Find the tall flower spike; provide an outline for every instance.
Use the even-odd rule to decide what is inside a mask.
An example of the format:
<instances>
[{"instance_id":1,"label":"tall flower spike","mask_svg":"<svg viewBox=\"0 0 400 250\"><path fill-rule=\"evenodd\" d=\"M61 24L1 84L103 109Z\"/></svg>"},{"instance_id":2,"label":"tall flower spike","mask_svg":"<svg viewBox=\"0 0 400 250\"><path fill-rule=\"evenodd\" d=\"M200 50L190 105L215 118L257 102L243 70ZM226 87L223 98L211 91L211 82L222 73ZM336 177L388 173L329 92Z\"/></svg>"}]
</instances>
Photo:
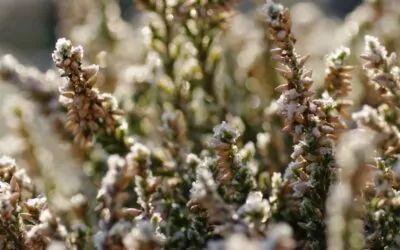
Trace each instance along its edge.
<instances>
[{"instance_id":1,"label":"tall flower spike","mask_svg":"<svg viewBox=\"0 0 400 250\"><path fill-rule=\"evenodd\" d=\"M400 244L399 240L398 231L393 231L393 228L399 228L400 222L397 215L399 203L394 201L398 200L399 195L399 191L398 181L393 178L394 173L392 168L400 152L400 137L399 126L400 112L399 108L400 100L400 71L397 65L397 57L395 53L389 54L386 49L376 37L366 36L364 52L361 56L366 61L364 68L370 81L379 92L382 103L378 108L373 108L368 106L364 106L363 110L352 115L357 122L357 126L370 128L378 134L378 147L384 150L383 154L375 159L377 168L373 177L373 185L370 185L367 194L369 193L368 201L372 201L368 207L366 241L367 246L372 249L393 248L398 248Z\"/></svg>"},{"instance_id":2,"label":"tall flower spike","mask_svg":"<svg viewBox=\"0 0 400 250\"><path fill-rule=\"evenodd\" d=\"M335 141L337 134L337 128L341 127L337 116L330 112L337 104L332 98L316 99L315 94L311 89L313 83L312 72L304 67L309 56L301 56L296 53L295 48L296 40L292 32L291 18L288 9L270 0L266 1L264 8L266 15L266 21L269 27L271 37L278 47L271 50L275 58L282 66L278 71L287 82L279 86L275 89L282 93L278 101L278 112L285 120L283 130L291 133L294 138L294 151L291 155L292 160L285 173L286 182L292 187L291 197L298 205L298 209L293 210L291 215L286 218L300 227L296 231L303 231L308 236L299 243L300 248L321 249L326 249L325 226L325 205L330 187L335 179L334 173L337 168L334 161ZM337 58L335 67L339 66L341 58ZM339 54L340 57L347 54Z\"/></svg>"},{"instance_id":3,"label":"tall flower spike","mask_svg":"<svg viewBox=\"0 0 400 250\"><path fill-rule=\"evenodd\" d=\"M117 103L115 99L112 95L104 93L100 93L97 89L93 87L96 82L96 77L99 69L98 65L82 66L83 54L83 48L80 46L73 46L71 41L62 38L57 41L55 50L52 55L53 60L58 68L60 69L61 75L67 79L67 83L60 87L59 91L64 99L68 110L66 127L75 135L75 141L83 147L89 144L94 136L98 134L109 134L115 130L117 123L117 117L122 115L122 111L118 109Z\"/></svg>"},{"instance_id":4,"label":"tall flower spike","mask_svg":"<svg viewBox=\"0 0 400 250\"><path fill-rule=\"evenodd\" d=\"M385 47L381 44L377 38L370 36L365 36L365 47L364 52L361 56L365 61L364 68L370 81L379 92L382 103L377 109L365 106L362 111L353 114L353 118L357 121L359 126L366 126L371 128L379 133L381 140L380 144L386 150L384 154L386 159L391 156L395 156L399 151L400 145L399 133L400 105L400 85L399 68L396 64L396 53L391 53L388 57L388 53Z\"/></svg>"},{"instance_id":5,"label":"tall flower spike","mask_svg":"<svg viewBox=\"0 0 400 250\"><path fill-rule=\"evenodd\" d=\"M305 119L304 117L308 98L314 95L314 91L309 90L313 82L311 78L311 71L307 71L303 67L309 56L301 57L295 53L294 47L296 40L291 32L291 20L289 10L281 5L268 0L264 6L264 9L267 17L266 20L270 28L270 35L277 45L277 48L271 50L276 60L282 63L283 68L276 69L287 82L287 83L281 85L276 88L276 90L283 93L278 101L279 107L278 109L280 114L284 115L285 119L285 130L290 130L295 129L295 127L304 123Z\"/></svg>"}]
</instances>

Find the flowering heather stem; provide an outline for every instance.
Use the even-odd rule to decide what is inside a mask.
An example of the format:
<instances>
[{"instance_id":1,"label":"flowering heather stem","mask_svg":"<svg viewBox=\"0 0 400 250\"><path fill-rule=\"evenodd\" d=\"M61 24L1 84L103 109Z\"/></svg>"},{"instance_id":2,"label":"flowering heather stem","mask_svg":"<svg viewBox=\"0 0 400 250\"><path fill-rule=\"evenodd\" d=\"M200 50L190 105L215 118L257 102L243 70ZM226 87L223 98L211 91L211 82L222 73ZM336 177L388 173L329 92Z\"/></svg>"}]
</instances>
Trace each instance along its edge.
<instances>
[{"instance_id":1,"label":"flowering heather stem","mask_svg":"<svg viewBox=\"0 0 400 250\"><path fill-rule=\"evenodd\" d=\"M60 69L61 75L67 79L66 83L60 87L60 93L65 99L65 103L68 109L66 126L75 136L74 141L82 147L88 146L96 138L99 143L103 145L105 150L111 152L117 152L124 155L128 150L125 132L121 126L121 122L118 118L122 116L123 112L118 107L117 101L111 94L101 93L93 87L96 82L96 78L99 68L97 65L82 67L83 53L83 48L79 46L73 46L70 40L63 38L57 41L56 48L52 55L54 63Z\"/></svg>"},{"instance_id":2,"label":"flowering heather stem","mask_svg":"<svg viewBox=\"0 0 400 250\"><path fill-rule=\"evenodd\" d=\"M0 202L1 206L0 213L0 222L1 242L3 249L14 249L15 246L18 249L42 249L46 247L51 243L57 241L67 247L67 232L65 227L60 223L60 219L55 216L48 208L47 199L38 195L35 187L32 181L23 169L18 168L14 160L6 156L0 156Z\"/></svg>"},{"instance_id":3,"label":"flowering heather stem","mask_svg":"<svg viewBox=\"0 0 400 250\"><path fill-rule=\"evenodd\" d=\"M373 248L398 247L398 243L393 236L399 234L392 229L400 227L400 221L397 217L396 212L400 206L397 201L398 191L398 186L394 169L398 163L400 148L399 129L400 105L400 73L397 63L397 57L395 53L388 54L386 49L377 38L370 36L366 36L364 53L360 56L365 60L364 69L369 80L380 93L379 97L383 103L376 109L365 105L362 110L353 114L353 119L357 121L357 126L370 128L378 133L378 146L383 149L383 154L375 159L377 169L373 176L374 185L370 187L367 193L368 199L377 201L368 204L367 223L366 222L367 234L367 246Z\"/></svg>"},{"instance_id":4,"label":"flowering heather stem","mask_svg":"<svg viewBox=\"0 0 400 250\"><path fill-rule=\"evenodd\" d=\"M66 12L76 25L69 36L85 46L76 46L64 37L57 41L52 57L60 75L51 70L44 74L35 69L22 66L9 55L0 59L0 80L11 82L39 104L43 114L53 118L67 139L75 141L74 149L81 152L85 161L83 169L48 169L65 175L67 185L53 185L48 194L57 205L57 212L50 208L48 197L42 197L30 178L9 157L0 157L0 249L38 249L159 250L163 249L256 250L291 250L298 249L323 250L400 249L400 71L395 53L388 54L383 44L398 45L395 30L400 13L398 7L387 11L390 2L397 6L397 0L369 0L373 8L361 8L362 15L352 19L334 32L344 44L351 44L352 51L357 51L358 39L368 28L381 27L386 41L367 36L363 58L366 77L357 76L358 84L367 79L379 92L373 99L382 102L375 107L365 106L351 117L359 128L345 132L355 124L347 123L352 66L346 64L352 59L349 48L341 47L326 57L325 68L318 59L323 45L335 43L336 38L326 43L320 29L339 25L322 15L311 3L299 5L292 11L299 23L293 26L289 10L280 4L267 0L264 6L266 25L264 31L249 19L251 15L239 12L225 33L236 0L135 0L147 13L150 21L143 30L145 51L139 50L135 43L137 35L121 17L118 0L71 0L70 7L82 5L83 14ZM21 119L11 125L27 140L25 145L8 134L0 144L0 150L23 152L19 155L32 169L38 166L25 114L30 114L19 100L9 99L23 108L16 110L4 104L5 118L12 118L10 110ZM305 40L305 47L311 47L316 59L313 63L324 88L316 93L313 89L312 72L305 66L309 57L297 54L295 27L303 35L317 34L318 38ZM117 81L125 112L112 94L104 93L102 87L113 87ZM97 65L84 66L83 47L90 61L97 59L104 68L100 71ZM263 61L262 41L276 46ZM263 83L278 75L283 78L264 89ZM53 161L47 151L39 158L47 166ZM270 87L275 88L280 99L271 101ZM43 173L45 183L56 184L49 174ZM269 69L276 61L278 69L272 74ZM142 60L139 66L130 64L137 59ZM146 56L140 59L133 57L131 53ZM307 25L316 23L311 32ZM5 148L12 143L17 146Z\"/></svg>"},{"instance_id":5,"label":"flowering heather stem","mask_svg":"<svg viewBox=\"0 0 400 250\"><path fill-rule=\"evenodd\" d=\"M291 21L289 10L281 5L268 0L264 6L271 35L278 48L272 49L276 60L285 67L277 70L287 82L277 87L276 90L283 93L278 101L279 106L278 111L285 119L283 130L291 133L294 138L294 151L291 156L292 161L286 170L285 177L292 187L294 192L292 196L296 199L301 198L299 208L300 220L297 224L305 231L307 241L300 243L313 249L322 249L326 248L325 227L325 205L329 189L335 178L334 175L336 167L333 160L335 141L338 128L344 128L337 116L331 112L338 105L330 96L323 99L315 99L315 92L310 89L313 82L311 78L312 72L303 67L309 56L300 57L295 51L295 44L296 40L291 30ZM336 76L328 75L329 86L335 80ZM349 76L343 74L339 76L342 81ZM340 61L340 57L334 60Z\"/></svg>"}]
</instances>

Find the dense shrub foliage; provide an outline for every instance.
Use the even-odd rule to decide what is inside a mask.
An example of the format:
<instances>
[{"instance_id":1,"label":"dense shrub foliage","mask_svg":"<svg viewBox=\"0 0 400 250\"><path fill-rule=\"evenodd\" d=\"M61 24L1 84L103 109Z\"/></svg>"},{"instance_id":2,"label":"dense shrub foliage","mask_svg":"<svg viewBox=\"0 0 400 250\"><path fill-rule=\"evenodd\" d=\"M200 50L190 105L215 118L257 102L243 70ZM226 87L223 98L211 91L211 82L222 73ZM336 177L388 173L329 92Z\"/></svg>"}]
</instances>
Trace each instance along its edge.
<instances>
[{"instance_id":1,"label":"dense shrub foliage","mask_svg":"<svg viewBox=\"0 0 400 250\"><path fill-rule=\"evenodd\" d=\"M0 58L0 79L18 88L30 101L13 96L8 99L3 108L10 131L0 142L9 144L0 160L0 249L117 249L138 250L173 249L247 250L266 249L286 250L293 249L400 249L400 71L396 54L400 50L399 35L400 10L396 0L371 0L362 4L342 22L324 15L310 3L297 4L292 12L280 3L268 0L260 5L255 13L243 14L236 10L240 0L144 0L134 1L141 13L132 23L122 20L117 0L79 1L60 1L60 36L51 55L55 67L45 73L21 64L10 54ZM63 147L62 156L44 153L38 141L54 136ZM38 137L31 126L38 120L48 122L46 136ZM66 170L63 160L76 166Z\"/></svg>"}]
</instances>

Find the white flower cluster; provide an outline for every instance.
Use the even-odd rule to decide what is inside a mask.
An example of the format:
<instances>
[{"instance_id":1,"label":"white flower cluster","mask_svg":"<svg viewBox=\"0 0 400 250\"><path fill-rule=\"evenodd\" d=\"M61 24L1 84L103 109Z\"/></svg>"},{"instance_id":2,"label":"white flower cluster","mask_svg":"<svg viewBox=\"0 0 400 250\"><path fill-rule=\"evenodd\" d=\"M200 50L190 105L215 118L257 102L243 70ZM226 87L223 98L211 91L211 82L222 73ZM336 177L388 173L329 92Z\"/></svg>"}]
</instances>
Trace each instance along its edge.
<instances>
[{"instance_id":1,"label":"white flower cluster","mask_svg":"<svg viewBox=\"0 0 400 250\"><path fill-rule=\"evenodd\" d=\"M261 214L262 216L261 222L265 223L268 218L269 213L270 209L270 205L268 201L269 200L263 199L263 194L259 191L254 191L256 192L251 192L248 196L246 201L244 205L241 206L238 211L239 214L249 215L254 214Z\"/></svg>"},{"instance_id":2,"label":"white flower cluster","mask_svg":"<svg viewBox=\"0 0 400 250\"><path fill-rule=\"evenodd\" d=\"M366 35L365 38L365 46L364 51L363 58L375 63L378 63L386 58L388 53L385 47L381 45L381 44L378 38L374 37L375 36Z\"/></svg>"},{"instance_id":3,"label":"white flower cluster","mask_svg":"<svg viewBox=\"0 0 400 250\"><path fill-rule=\"evenodd\" d=\"M60 67L64 65L68 67L72 63L77 63L77 62L82 60L83 59L84 51L82 46L73 46L71 41L65 38L59 38L56 43L55 50L52 54L53 61L55 62L58 67ZM77 67L78 69L79 65L72 65L72 67ZM74 57L73 61L71 61L72 56L73 57Z\"/></svg>"},{"instance_id":4,"label":"white flower cluster","mask_svg":"<svg viewBox=\"0 0 400 250\"><path fill-rule=\"evenodd\" d=\"M196 181L194 182L190 191L191 195L191 199L196 200L202 199L207 196L207 193L211 190L215 190L216 188L216 184L214 180L213 176L210 170L206 167L207 165L206 163L202 163L196 170Z\"/></svg>"},{"instance_id":5,"label":"white flower cluster","mask_svg":"<svg viewBox=\"0 0 400 250\"><path fill-rule=\"evenodd\" d=\"M277 111L280 115L284 115L286 116L288 120L293 120L295 114L301 111L305 112L304 111L306 108L302 106L298 103L298 97L302 95L298 93L297 93L296 89L290 89L282 94L278 100L277 102L278 106L278 110Z\"/></svg>"},{"instance_id":6,"label":"white flower cluster","mask_svg":"<svg viewBox=\"0 0 400 250\"><path fill-rule=\"evenodd\" d=\"M225 143L235 143L237 139L240 135L239 131L232 126L231 124L224 121L223 123L218 126L214 128L214 134L213 136L215 139Z\"/></svg>"},{"instance_id":7,"label":"white flower cluster","mask_svg":"<svg viewBox=\"0 0 400 250\"><path fill-rule=\"evenodd\" d=\"M340 47L332 53L327 56L326 60L326 64L328 67L339 68L343 67L345 65L345 61L349 58L350 54L350 49L346 47ZM326 69L329 70L329 69L330 68Z\"/></svg>"}]
</instances>

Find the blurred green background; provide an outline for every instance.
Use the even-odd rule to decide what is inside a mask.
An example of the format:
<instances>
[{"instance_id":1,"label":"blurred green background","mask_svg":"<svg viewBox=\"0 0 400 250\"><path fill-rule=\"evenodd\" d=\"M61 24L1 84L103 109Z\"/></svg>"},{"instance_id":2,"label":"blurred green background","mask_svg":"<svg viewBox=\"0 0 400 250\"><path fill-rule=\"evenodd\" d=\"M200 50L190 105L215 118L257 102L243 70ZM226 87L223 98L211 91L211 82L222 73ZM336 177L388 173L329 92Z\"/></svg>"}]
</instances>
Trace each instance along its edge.
<instances>
[{"instance_id":1,"label":"blurred green background","mask_svg":"<svg viewBox=\"0 0 400 250\"><path fill-rule=\"evenodd\" d=\"M24 63L35 65L43 70L51 67L51 59L50 54L53 46L58 35L57 26L57 22L61 9L56 6L61 1L68 3L68 0L0 0L0 55L7 53L11 53ZM326 14L333 17L342 18L358 4L362 0L313 0ZM132 0L119 0L123 18L130 21L135 14L134 4ZM263 1L242 0L240 8L243 11L252 11L257 2ZM287 4L292 4L310 1L284 0L280 2Z\"/></svg>"}]
</instances>

